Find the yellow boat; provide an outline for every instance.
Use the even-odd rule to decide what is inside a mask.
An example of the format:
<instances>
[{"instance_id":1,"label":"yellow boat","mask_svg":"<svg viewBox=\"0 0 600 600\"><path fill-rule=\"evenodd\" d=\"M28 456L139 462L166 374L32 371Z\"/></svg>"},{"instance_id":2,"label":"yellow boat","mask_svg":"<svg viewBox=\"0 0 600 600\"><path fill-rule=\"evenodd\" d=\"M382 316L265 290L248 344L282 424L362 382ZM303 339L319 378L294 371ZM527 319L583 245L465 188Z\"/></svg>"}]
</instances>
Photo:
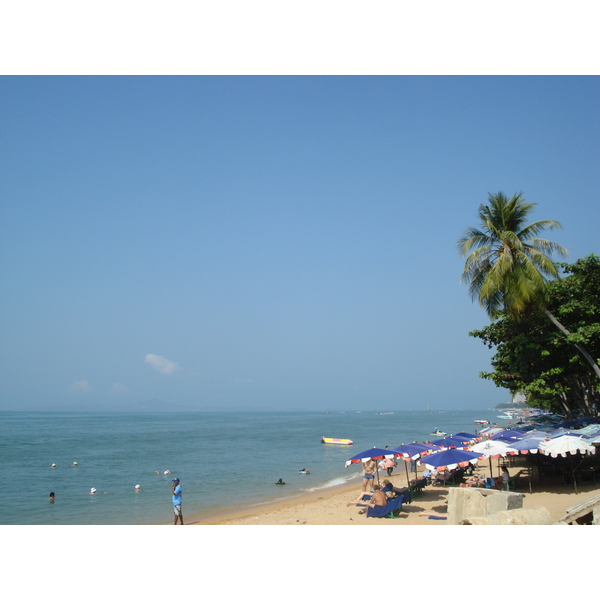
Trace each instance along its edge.
<instances>
[{"instance_id":1,"label":"yellow boat","mask_svg":"<svg viewBox=\"0 0 600 600\"><path fill-rule=\"evenodd\" d=\"M353 441L349 439L345 439L333 438L322 437L321 440L322 443L332 444L343 445L352 445Z\"/></svg>"}]
</instances>

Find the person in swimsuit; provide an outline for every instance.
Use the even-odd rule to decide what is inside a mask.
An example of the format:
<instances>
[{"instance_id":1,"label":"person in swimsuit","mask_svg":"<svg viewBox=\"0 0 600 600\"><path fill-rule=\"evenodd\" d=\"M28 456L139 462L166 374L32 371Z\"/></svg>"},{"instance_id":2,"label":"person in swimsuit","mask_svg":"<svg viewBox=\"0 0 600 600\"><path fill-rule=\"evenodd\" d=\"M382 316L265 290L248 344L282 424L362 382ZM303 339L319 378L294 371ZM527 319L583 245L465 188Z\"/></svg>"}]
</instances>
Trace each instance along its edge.
<instances>
[{"instance_id":1,"label":"person in swimsuit","mask_svg":"<svg viewBox=\"0 0 600 600\"><path fill-rule=\"evenodd\" d=\"M367 492L367 486L370 486L370 491L373 492L374 490L374 481L376 466L376 460L370 459L367 461L362 463L363 475L363 492Z\"/></svg>"}]
</instances>

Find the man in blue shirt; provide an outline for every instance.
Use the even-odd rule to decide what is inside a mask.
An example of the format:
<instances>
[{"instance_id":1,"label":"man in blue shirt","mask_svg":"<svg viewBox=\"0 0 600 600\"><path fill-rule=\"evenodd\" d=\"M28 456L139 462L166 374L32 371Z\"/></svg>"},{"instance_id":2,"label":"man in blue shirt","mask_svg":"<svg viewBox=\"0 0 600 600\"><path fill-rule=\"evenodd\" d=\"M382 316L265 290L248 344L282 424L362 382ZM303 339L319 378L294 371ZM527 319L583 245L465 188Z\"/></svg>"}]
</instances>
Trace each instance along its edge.
<instances>
[{"instance_id":1,"label":"man in blue shirt","mask_svg":"<svg viewBox=\"0 0 600 600\"><path fill-rule=\"evenodd\" d=\"M172 490L172 496L174 511L174 525L177 525L179 519L181 525L183 525L182 504L182 487L179 478L173 479Z\"/></svg>"}]
</instances>

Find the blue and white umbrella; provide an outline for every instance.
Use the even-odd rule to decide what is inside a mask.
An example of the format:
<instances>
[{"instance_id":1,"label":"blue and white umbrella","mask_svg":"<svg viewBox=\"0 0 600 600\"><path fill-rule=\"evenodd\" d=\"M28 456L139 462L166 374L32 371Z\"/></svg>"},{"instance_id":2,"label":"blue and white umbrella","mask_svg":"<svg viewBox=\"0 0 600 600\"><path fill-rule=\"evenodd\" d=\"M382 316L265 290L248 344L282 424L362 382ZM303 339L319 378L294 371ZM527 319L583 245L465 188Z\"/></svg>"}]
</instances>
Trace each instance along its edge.
<instances>
[{"instance_id":1,"label":"blue and white umbrella","mask_svg":"<svg viewBox=\"0 0 600 600\"><path fill-rule=\"evenodd\" d=\"M434 468L440 471L446 470L452 470L461 467L465 467L469 464L475 464L485 456L481 453L468 451L457 449L447 449L421 458L420 462L428 468Z\"/></svg>"},{"instance_id":2,"label":"blue and white umbrella","mask_svg":"<svg viewBox=\"0 0 600 600\"><path fill-rule=\"evenodd\" d=\"M470 439L459 436L448 436L436 441L437 445L449 448L463 449L467 445L470 443Z\"/></svg>"},{"instance_id":3,"label":"blue and white umbrella","mask_svg":"<svg viewBox=\"0 0 600 600\"><path fill-rule=\"evenodd\" d=\"M526 432L519 430L503 430L491 436L491 440L514 440L522 438Z\"/></svg>"},{"instance_id":4,"label":"blue and white umbrella","mask_svg":"<svg viewBox=\"0 0 600 600\"><path fill-rule=\"evenodd\" d=\"M345 466L347 469L352 463L366 462L370 460L378 460L384 458L393 458L396 454L392 450L386 449L382 449L375 447L364 451L352 457L346 461Z\"/></svg>"},{"instance_id":5,"label":"blue and white umbrella","mask_svg":"<svg viewBox=\"0 0 600 600\"><path fill-rule=\"evenodd\" d=\"M514 441L508 445L509 448L516 451L520 454L525 454L530 453L535 454L539 451L539 447L541 443L546 439L544 438L529 437Z\"/></svg>"}]
</instances>

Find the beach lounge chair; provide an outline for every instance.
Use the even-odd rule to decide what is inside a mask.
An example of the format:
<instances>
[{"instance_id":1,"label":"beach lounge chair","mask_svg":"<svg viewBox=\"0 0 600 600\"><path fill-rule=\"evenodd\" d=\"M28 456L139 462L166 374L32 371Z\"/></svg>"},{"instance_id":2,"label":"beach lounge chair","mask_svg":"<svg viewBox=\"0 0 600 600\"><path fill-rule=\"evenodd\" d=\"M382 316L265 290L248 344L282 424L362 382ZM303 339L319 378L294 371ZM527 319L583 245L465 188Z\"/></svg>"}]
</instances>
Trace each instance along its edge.
<instances>
[{"instance_id":1,"label":"beach lounge chair","mask_svg":"<svg viewBox=\"0 0 600 600\"><path fill-rule=\"evenodd\" d=\"M367 509L367 517L379 517L377 518L385 517L394 518L394 512L401 510L402 505L403 501L403 497L399 495L399 497L389 500L385 506L378 506L372 507L370 505Z\"/></svg>"},{"instance_id":2,"label":"beach lounge chair","mask_svg":"<svg viewBox=\"0 0 600 600\"><path fill-rule=\"evenodd\" d=\"M424 489L427 484L428 483L426 479L419 479L418 481L412 482L409 489L411 494L415 496L420 496L423 492Z\"/></svg>"}]
</instances>

